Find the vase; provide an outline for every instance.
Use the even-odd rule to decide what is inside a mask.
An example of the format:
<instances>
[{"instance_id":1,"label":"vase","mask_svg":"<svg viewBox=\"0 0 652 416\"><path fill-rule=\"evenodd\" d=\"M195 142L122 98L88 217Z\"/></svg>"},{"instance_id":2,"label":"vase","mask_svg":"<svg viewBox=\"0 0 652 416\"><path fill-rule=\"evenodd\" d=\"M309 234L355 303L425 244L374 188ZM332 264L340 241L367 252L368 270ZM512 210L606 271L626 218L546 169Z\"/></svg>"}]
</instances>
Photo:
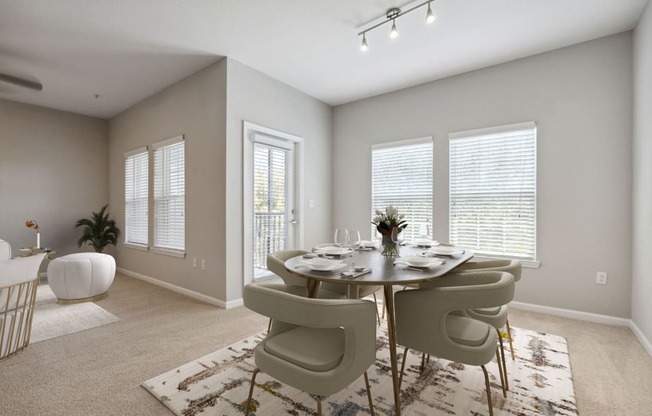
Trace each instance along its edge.
<instances>
[{"instance_id":1,"label":"vase","mask_svg":"<svg viewBox=\"0 0 652 416\"><path fill-rule=\"evenodd\" d=\"M396 257L398 254L398 244L391 240L391 235L382 235L382 250L381 254L386 257Z\"/></svg>"}]
</instances>

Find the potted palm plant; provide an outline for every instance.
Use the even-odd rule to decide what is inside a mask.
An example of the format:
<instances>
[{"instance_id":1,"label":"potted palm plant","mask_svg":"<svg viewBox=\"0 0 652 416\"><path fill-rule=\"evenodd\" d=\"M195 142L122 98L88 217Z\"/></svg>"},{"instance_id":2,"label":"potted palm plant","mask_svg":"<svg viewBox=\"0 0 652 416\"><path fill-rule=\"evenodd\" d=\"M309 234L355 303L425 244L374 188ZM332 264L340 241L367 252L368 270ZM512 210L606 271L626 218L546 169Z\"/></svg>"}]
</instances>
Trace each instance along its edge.
<instances>
[{"instance_id":1,"label":"potted palm plant","mask_svg":"<svg viewBox=\"0 0 652 416\"><path fill-rule=\"evenodd\" d=\"M109 213L105 212L108 206L108 203L98 212L92 212L91 218L80 219L75 223L75 228L82 227L83 232L77 243L80 248L85 243L92 246L96 252L101 253L107 245L117 245L120 234L120 229L116 226L115 221L109 218Z\"/></svg>"}]
</instances>

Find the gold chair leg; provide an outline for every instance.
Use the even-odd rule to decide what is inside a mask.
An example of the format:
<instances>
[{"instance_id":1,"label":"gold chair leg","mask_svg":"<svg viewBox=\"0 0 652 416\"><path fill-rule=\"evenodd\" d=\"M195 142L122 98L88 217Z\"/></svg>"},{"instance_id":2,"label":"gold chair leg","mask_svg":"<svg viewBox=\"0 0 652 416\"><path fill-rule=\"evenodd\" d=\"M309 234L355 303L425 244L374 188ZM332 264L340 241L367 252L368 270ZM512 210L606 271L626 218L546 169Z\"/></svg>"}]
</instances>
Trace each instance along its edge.
<instances>
[{"instance_id":1,"label":"gold chair leg","mask_svg":"<svg viewBox=\"0 0 652 416\"><path fill-rule=\"evenodd\" d=\"M506 326L507 332L509 336L508 340L509 342L512 359L513 360L515 360L515 354L514 350L512 337L511 332L511 330L508 319L506 321Z\"/></svg>"},{"instance_id":2,"label":"gold chair leg","mask_svg":"<svg viewBox=\"0 0 652 416\"><path fill-rule=\"evenodd\" d=\"M398 386L399 392L401 387L401 386L404 373L404 369L406 361L406 359L408 351L408 347L406 347L404 351L399 378Z\"/></svg>"},{"instance_id":3,"label":"gold chair leg","mask_svg":"<svg viewBox=\"0 0 652 416\"><path fill-rule=\"evenodd\" d=\"M422 358L421 362L420 371L423 372L425 368L426 360L426 353L422 353Z\"/></svg>"},{"instance_id":4,"label":"gold chair leg","mask_svg":"<svg viewBox=\"0 0 652 416\"><path fill-rule=\"evenodd\" d=\"M364 377L367 393L369 404L371 415L371 416L375 415L372 397L371 395L371 391L367 371L364 372Z\"/></svg>"},{"instance_id":5,"label":"gold chair leg","mask_svg":"<svg viewBox=\"0 0 652 416\"><path fill-rule=\"evenodd\" d=\"M488 406L489 408L489 416L493 416L493 409L491 395L489 379L488 373L485 366L484 365L480 366L482 367L484 374L486 390Z\"/></svg>"},{"instance_id":6,"label":"gold chair leg","mask_svg":"<svg viewBox=\"0 0 652 416\"><path fill-rule=\"evenodd\" d=\"M377 298L375 292L371 295L373 295L375 306L376 304L376 315L378 326L382 325L381 324L381 321L380 314L378 311L378 305Z\"/></svg>"},{"instance_id":7,"label":"gold chair leg","mask_svg":"<svg viewBox=\"0 0 652 416\"><path fill-rule=\"evenodd\" d=\"M270 318L268 324L267 333L269 333L271 329L272 322L272 318Z\"/></svg>"},{"instance_id":8,"label":"gold chair leg","mask_svg":"<svg viewBox=\"0 0 652 416\"><path fill-rule=\"evenodd\" d=\"M501 387L503 394L503 395L506 399L506 393L504 375L501 362L500 355L500 354L497 346L496 351L496 356L498 367L501 383Z\"/></svg>"},{"instance_id":9,"label":"gold chair leg","mask_svg":"<svg viewBox=\"0 0 652 416\"><path fill-rule=\"evenodd\" d=\"M321 398L320 396L316 396L317 406L318 415L321 416L322 416L322 411Z\"/></svg>"},{"instance_id":10,"label":"gold chair leg","mask_svg":"<svg viewBox=\"0 0 652 416\"><path fill-rule=\"evenodd\" d=\"M253 411L251 400L252 400L253 391L255 383L255 379L260 370L259 368L256 368L253 373L248 397L246 404L246 408L245 410L246 412L250 411Z\"/></svg>"},{"instance_id":11,"label":"gold chair leg","mask_svg":"<svg viewBox=\"0 0 652 416\"><path fill-rule=\"evenodd\" d=\"M502 362L503 372L505 380L505 389L509 391L509 383L506 369L506 365L504 348L503 339L501 335L499 330L496 331L498 331L498 335L500 347L499 348Z\"/></svg>"}]
</instances>

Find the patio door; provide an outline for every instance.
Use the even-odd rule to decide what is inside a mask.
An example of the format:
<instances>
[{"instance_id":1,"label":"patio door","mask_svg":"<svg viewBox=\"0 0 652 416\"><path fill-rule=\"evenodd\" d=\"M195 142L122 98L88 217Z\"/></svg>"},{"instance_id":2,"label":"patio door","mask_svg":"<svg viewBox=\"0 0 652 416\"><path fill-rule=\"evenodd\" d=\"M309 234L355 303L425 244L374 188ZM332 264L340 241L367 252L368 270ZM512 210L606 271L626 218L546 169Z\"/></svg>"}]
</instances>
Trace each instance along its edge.
<instances>
[{"instance_id":1,"label":"patio door","mask_svg":"<svg viewBox=\"0 0 652 416\"><path fill-rule=\"evenodd\" d=\"M246 281L261 281L274 275L267 269L266 260L269 253L277 251L296 248L299 234L299 217L295 204L297 198L295 173L297 169L296 142L285 138L283 133L270 131L249 131L250 145L244 150L250 162L245 176L250 178L247 184L250 204L247 204L245 216L249 217L250 225L246 239L250 243L245 242L245 254Z\"/></svg>"}]
</instances>

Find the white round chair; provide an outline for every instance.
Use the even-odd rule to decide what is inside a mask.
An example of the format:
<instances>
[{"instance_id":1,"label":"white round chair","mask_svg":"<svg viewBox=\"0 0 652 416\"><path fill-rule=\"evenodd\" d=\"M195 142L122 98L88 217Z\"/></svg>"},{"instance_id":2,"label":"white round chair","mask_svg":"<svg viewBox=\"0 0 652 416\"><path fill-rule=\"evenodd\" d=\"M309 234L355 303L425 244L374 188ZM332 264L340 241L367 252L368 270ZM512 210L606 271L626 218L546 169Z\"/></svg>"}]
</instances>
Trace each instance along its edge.
<instances>
[{"instance_id":1,"label":"white round chair","mask_svg":"<svg viewBox=\"0 0 652 416\"><path fill-rule=\"evenodd\" d=\"M52 260L48 266L47 277L51 289L56 296L58 303L65 304L100 300L108 296L108 291L114 279L116 268L115 258L106 254L89 252L66 255Z\"/></svg>"}]
</instances>

